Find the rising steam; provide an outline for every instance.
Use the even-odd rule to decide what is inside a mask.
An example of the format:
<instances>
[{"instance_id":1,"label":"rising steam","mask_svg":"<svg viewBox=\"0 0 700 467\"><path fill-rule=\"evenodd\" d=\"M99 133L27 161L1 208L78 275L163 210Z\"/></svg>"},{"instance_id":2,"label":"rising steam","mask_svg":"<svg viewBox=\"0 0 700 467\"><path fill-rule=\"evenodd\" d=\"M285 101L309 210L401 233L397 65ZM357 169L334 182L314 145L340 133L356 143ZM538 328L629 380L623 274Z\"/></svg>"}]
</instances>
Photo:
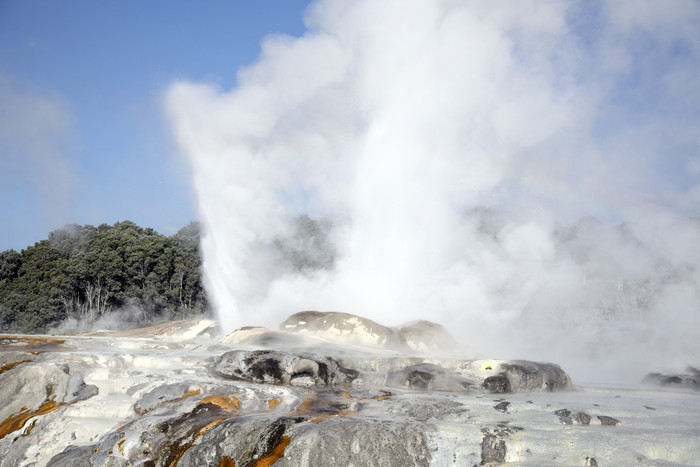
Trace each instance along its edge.
<instances>
[{"instance_id":1,"label":"rising steam","mask_svg":"<svg viewBox=\"0 0 700 467\"><path fill-rule=\"evenodd\" d=\"M349 1L315 1L306 12L307 33L302 37L267 37L258 62L238 71L236 87L227 92L207 84L175 83L166 102L180 147L190 160L205 233L202 244L208 288L225 330L250 324L275 325L292 312L309 309L335 310L359 314L390 326L419 318L442 322L473 350L499 357L554 359L582 378L636 378L649 369L689 364L698 360L700 228L691 218L700 200L700 145L695 131L700 123L698 4L691 2L458 2L445 0ZM276 242L293 235L293 220L303 214L332 223L333 266L299 270L282 266Z\"/></svg>"}]
</instances>

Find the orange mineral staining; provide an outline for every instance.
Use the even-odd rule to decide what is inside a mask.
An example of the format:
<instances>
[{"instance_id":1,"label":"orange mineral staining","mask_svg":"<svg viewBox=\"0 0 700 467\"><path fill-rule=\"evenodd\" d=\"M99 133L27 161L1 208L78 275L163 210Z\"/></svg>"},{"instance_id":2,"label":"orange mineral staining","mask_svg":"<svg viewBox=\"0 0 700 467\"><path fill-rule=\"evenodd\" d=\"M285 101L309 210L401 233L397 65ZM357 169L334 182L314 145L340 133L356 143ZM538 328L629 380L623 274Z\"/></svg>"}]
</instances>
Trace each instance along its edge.
<instances>
[{"instance_id":1,"label":"orange mineral staining","mask_svg":"<svg viewBox=\"0 0 700 467\"><path fill-rule=\"evenodd\" d=\"M9 363L0 367L0 374L1 374L12 369L17 366L23 363L31 362L33 360L23 360L15 362Z\"/></svg>"},{"instance_id":2,"label":"orange mineral staining","mask_svg":"<svg viewBox=\"0 0 700 467\"><path fill-rule=\"evenodd\" d=\"M281 401L279 399L275 398L272 398L267 401L270 409L272 409L279 405Z\"/></svg>"},{"instance_id":3,"label":"orange mineral staining","mask_svg":"<svg viewBox=\"0 0 700 467\"><path fill-rule=\"evenodd\" d=\"M199 389L193 389L195 390L190 390L181 396L175 399L165 401L162 403L172 403L181 401L188 397L201 394L201 390Z\"/></svg>"},{"instance_id":4,"label":"orange mineral staining","mask_svg":"<svg viewBox=\"0 0 700 467\"><path fill-rule=\"evenodd\" d=\"M381 391L383 394L379 396L375 396L374 399L377 400L384 400L394 395L392 392L384 389L380 389L380 393Z\"/></svg>"},{"instance_id":5,"label":"orange mineral staining","mask_svg":"<svg viewBox=\"0 0 700 467\"><path fill-rule=\"evenodd\" d=\"M209 403L216 405L225 410L231 412L237 412L240 408L240 400L234 396L214 395L210 395L203 398L199 405Z\"/></svg>"},{"instance_id":6,"label":"orange mineral staining","mask_svg":"<svg viewBox=\"0 0 700 467\"><path fill-rule=\"evenodd\" d=\"M0 351L12 350L28 352L34 354L50 351L57 351L66 350L69 348L63 345L66 339L55 338L44 336L33 336L11 335L0 335Z\"/></svg>"},{"instance_id":7,"label":"orange mineral staining","mask_svg":"<svg viewBox=\"0 0 700 467\"><path fill-rule=\"evenodd\" d=\"M226 419L224 418L217 418L194 432L189 440L183 442L180 440L172 445L167 457L162 465L165 465L174 467L178 465L178 463L184 454L191 446L195 444L196 440L202 436L212 427Z\"/></svg>"},{"instance_id":8,"label":"orange mineral staining","mask_svg":"<svg viewBox=\"0 0 700 467\"><path fill-rule=\"evenodd\" d=\"M221 458L219 463L219 467L236 467L236 463L235 460L225 456Z\"/></svg>"},{"instance_id":9,"label":"orange mineral staining","mask_svg":"<svg viewBox=\"0 0 700 467\"><path fill-rule=\"evenodd\" d=\"M23 428L27 421L36 416L47 414L61 407L70 405L78 401L66 403L55 403L55 396L53 396L49 399L45 400L37 410L29 411L25 406L19 412L12 415L0 423L0 440L8 434L20 429Z\"/></svg>"},{"instance_id":10,"label":"orange mineral staining","mask_svg":"<svg viewBox=\"0 0 700 467\"><path fill-rule=\"evenodd\" d=\"M281 441L275 448L271 453L254 461L249 464L250 467L267 467L272 465L278 460L284 456L284 452L286 448L290 441L290 436L283 436Z\"/></svg>"}]
</instances>

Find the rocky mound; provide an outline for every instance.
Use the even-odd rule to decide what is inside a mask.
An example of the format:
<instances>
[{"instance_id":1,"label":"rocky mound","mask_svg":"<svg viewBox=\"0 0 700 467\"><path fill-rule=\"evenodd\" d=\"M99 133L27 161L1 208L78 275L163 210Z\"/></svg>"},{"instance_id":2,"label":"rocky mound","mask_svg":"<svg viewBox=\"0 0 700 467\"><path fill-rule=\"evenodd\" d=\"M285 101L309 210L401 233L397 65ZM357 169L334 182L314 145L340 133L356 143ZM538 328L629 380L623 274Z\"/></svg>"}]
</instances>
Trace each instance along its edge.
<instances>
[{"instance_id":1,"label":"rocky mound","mask_svg":"<svg viewBox=\"0 0 700 467\"><path fill-rule=\"evenodd\" d=\"M229 344L296 347L301 346L322 346L330 342L335 346L352 346L401 352L436 353L447 353L455 350L455 341L447 330L441 325L428 321L414 321L395 328L386 327L369 319L346 313L332 312L304 311L294 314L280 324L278 332L262 327L246 327L238 329L224 338L222 342Z\"/></svg>"},{"instance_id":2,"label":"rocky mound","mask_svg":"<svg viewBox=\"0 0 700 467\"><path fill-rule=\"evenodd\" d=\"M395 465L486 465L506 462L530 465L655 465L660 460L689 465L700 457L696 441L700 399L689 391L664 400L664 394L572 391L569 376L555 364L524 361L480 360L418 355L407 342L430 341L445 330L425 321L393 329L349 314L297 314L285 323L296 326L294 333L247 327L219 342L197 333L195 339L175 339L146 330L148 337L82 336L62 337L0 336L0 467L17 465L58 466L159 466L212 465L216 466ZM311 332L314 326L320 334L351 336L351 344L336 347ZM368 340L373 346L396 345L404 351L381 352L382 347L367 347Z\"/></svg>"},{"instance_id":3,"label":"rocky mound","mask_svg":"<svg viewBox=\"0 0 700 467\"><path fill-rule=\"evenodd\" d=\"M685 373L666 374L658 373L650 373L644 377L643 382L649 384L653 384L663 386L679 387L700 391L700 370L692 366L688 366Z\"/></svg>"}]
</instances>

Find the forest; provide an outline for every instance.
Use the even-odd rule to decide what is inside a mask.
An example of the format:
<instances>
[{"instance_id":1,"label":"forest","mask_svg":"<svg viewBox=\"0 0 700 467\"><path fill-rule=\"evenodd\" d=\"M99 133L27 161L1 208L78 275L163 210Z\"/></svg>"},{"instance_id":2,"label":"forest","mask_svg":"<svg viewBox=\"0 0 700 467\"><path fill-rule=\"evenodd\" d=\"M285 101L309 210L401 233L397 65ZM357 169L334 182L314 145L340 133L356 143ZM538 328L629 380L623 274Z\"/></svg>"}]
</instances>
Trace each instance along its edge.
<instances>
[{"instance_id":1,"label":"forest","mask_svg":"<svg viewBox=\"0 0 700 467\"><path fill-rule=\"evenodd\" d=\"M149 228L142 228L129 220L109 225L68 225L50 233L48 237L21 251L9 250L0 253L0 332L47 333L61 324L66 331L85 331L111 317L111 328L125 328L146 325L170 319L180 319L208 313L209 308L201 277L201 259L199 251L200 226L193 222L171 236L165 236Z\"/></svg>"},{"instance_id":2,"label":"forest","mask_svg":"<svg viewBox=\"0 0 700 467\"><path fill-rule=\"evenodd\" d=\"M162 235L151 228L143 228L128 220L110 225L67 225L50 233L48 237L21 251L9 250L0 253L0 332L12 333L79 332L100 329L125 329L145 326L175 319L185 319L213 315L202 280L202 260L200 252L200 225L194 221L171 236ZM315 220L305 214L292 219L291 228L286 236L276 238L269 246L276 260L275 267L278 271L303 273L319 269L333 269L336 252L329 239L331 223L323 219Z\"/></svg>"}]
</instances>

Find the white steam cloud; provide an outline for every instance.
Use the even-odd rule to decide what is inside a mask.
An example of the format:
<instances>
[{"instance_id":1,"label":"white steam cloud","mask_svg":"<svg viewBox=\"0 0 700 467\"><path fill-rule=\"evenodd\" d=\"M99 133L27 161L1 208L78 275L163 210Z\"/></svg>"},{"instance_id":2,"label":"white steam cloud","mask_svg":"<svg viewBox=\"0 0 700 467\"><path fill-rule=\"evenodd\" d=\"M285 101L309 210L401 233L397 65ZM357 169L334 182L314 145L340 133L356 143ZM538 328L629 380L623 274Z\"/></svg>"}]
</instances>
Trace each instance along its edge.
<instances>
[{"instance_id":1,"label":"white steam cloud","mask_svg":"<svg viewBox=\"0 0 700 467\"><path fill-rule=\"evenodd\" d=\"M443 323L472 349L494 357L556 360L582 379L637 378L652 369L680 366L699 361L700 288L700 225L692 219L700 200L700 112L700 37L696 32L700 6L693 2L470 2L443 0L359 1L314 1L306 13L307 34L299 38L273 36L264 41L259 61L238 72L238 86L227 92L206 84L175 83L166 102L180 147L191 161L204 234L202 246L209 290L225 330L252 324L274 326L291 313L304 309L336 310L359 314L391 326L418 318ZM333 268L301 272L280 268L273 242L290 234L292 218L303 213L330 220L337 257Z\"/></svg>"}]
</instances>

